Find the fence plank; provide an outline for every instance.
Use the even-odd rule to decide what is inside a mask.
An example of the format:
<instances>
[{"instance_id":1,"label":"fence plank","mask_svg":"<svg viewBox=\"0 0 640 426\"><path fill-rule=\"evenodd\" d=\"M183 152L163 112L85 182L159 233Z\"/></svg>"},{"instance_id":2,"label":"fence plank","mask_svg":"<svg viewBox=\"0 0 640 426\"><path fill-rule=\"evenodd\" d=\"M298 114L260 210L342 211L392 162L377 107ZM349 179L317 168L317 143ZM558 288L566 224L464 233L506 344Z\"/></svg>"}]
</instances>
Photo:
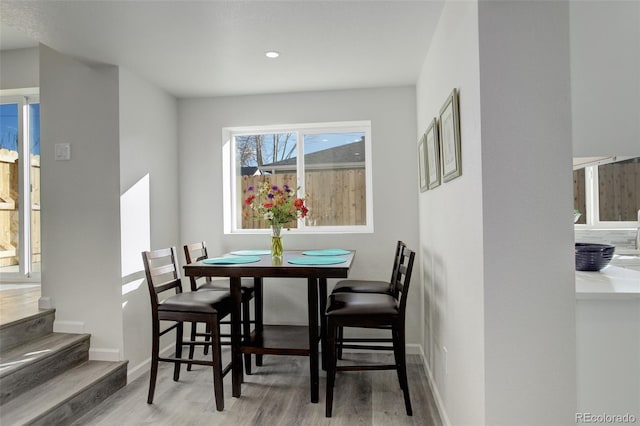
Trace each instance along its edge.
<instances>
[{"instance_id":1,"label":"fence plank","mask_svg":"<svg viewBox=\"0 0 640 426\"><path fill-rule=\"evenodd\" d=\"M339 169L337 170L322 170L310 171L305 174L306 191L308 195L306 204L310 210L307 222L307 226L325 226L364 225L366 218L366 186L364 169ZM286 183L294 189L296 185L296 176L293 172L280 174L249 176L243 176L241 180L241 199L243 203L247 195L246 188L259 185L266 180L273 184L281 186ZM241 226L245 229L262 229L267 227L263 220L243 217ZM291 227L295 227L295 223L291 223Z\"/></svg>"}]
</instances>

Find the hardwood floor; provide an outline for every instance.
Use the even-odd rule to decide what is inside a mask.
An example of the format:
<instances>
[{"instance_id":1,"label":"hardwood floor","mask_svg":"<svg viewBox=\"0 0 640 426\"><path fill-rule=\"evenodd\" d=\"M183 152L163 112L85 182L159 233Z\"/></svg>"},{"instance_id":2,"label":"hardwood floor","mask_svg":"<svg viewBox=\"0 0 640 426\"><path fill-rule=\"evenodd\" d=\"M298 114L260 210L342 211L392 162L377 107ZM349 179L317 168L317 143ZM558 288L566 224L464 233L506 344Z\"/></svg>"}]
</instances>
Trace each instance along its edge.
<instances>
[{"instance_id":1,"label":"hardwood floor","mask_svg":"<svg viewBox=\"0 0 640 426\"><path fill-rule=\"evenodd\" d=\"M333 418L325 419L325 372L320 373L320 400L318 404L309 403L309 376L308 357L264 356L264 367L254 367L254 375L245 376L241 398L231 398L231 375L227 375L224 381L225 409L222 413L215 410L211 368L195 365L190 373L183 367L179 383L172 381L173 366L167 363L160 363L154 403L147 405L148 373L118 391L74 423L74 425L100 425L104 426L127 425L225 425L263 425L268 426L297 425L407 425L442 426L419 355L410 355L406 358L414 416L406 416L401 392L395 371L337 372L334 394ZM38 311L39 285L13 285L1 284L0 289L0 324L5 324ZM345 361L391 363L392 354L345 353ZM225 365L229 360L229 348L222 350ZM204 357L200 349L197 356Z\"/></svg>"},{"instance_id":2,"label":"hardwood floor","mask_svg":"<svg viewBox=\"0 0 640 426\"><path fill-rule=\"evenodd\" d=\"M39 284L0 284L0 326L28 316L38 312L38 302L41 292Z\"/></svg>"},{"instance_id":3,"label":"hardwood floor","mask_svg":"<svg viewBox=\"0 0 640 426\"><path fill-rule=\"evenodd\" d=\"M148 406L146 399L148 388L148 375L143 376L129 384L79 420L73 425L279 425L406 425L437 426L442 425L419 356L409 355L408 360L409 383L414 413L410 418L406 414L401 393L395 371L339 372L336 378L333 417L329 419L324 417L325 407L324 401L325 373L320 374L320 400L318 404L309 403L308 359L304 357L274 356L265 356L263 367L255 368L254 374L245 378L240 399L231 397L231 378L228 374L224 379L225 409L222 413L215 411L211 368L196 365L190 373L183 368L179 382L172 382L172 364L161 363L159 371L154 404ZM392 354L345 354L345 363L349 360L366 361L383 360L390 361ZM226 362L228 362L228 349L224 349Z\"/></svg>"}]
</instances>

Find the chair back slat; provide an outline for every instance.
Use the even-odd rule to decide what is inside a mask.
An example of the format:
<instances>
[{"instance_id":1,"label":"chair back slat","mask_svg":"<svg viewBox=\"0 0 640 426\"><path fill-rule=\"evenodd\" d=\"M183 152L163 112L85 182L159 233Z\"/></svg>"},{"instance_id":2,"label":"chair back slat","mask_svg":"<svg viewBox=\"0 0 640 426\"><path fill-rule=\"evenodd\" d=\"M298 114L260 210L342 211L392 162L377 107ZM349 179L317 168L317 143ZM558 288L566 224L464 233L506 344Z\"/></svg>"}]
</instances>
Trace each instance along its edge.
<instances>
[{"instance_id":1,"label":"chair back slat","mask_svg":"<svg viewBox=\"0 0 640 426\"><path fill-rule=\"evenodd\" d=\"M157 307L159 302L159 294L172 289L177 293L182 293L182 286L175 247L150 251L144 251L142 254L151 302L154 312Z\"/></svg>"},{"instance_id":2,"label":"chair back slat","mask_svg":"<svg viewBox=\"0 0 640 426\"><path fill-rule=\"evenodd\" d=\"M163 275L172 274L175 278L175 273L177 272L176 268L174 264L166 264L168 265L163 265L155 267L151 267L150 269L150 273L152 277L158 277Z\"/></svg>"},{"instance_id":3,"label":"chair back slat","mask_svg":"<svg viewBox=\"0 0 640 426\"><path fill-rule=\"evenodd\" d=\"M144 253L147 253L145 257L151 261L161 258L166 257L172 256L172 255L175 251L175 249L171 247L169 248L164 248L146 252Z\"/></svg>"},{"instance_id":4,"label":"chair back slat","mask_svg":"<svg viewBox=\"0 0 640 426\"><path fill-rule=\"evenodd\" d=\"M206 244L203 240L202 242L193 243L185 245L184 246L185 259L187 264L188 264L209 258L208 255Z\"/></svg>"},{"instance_id":5,"label":"chair back slat","mask_svg":"<svg viewBox=\"0 0 640 426\"><path fill-rule=\"evenodd\" d=\"M404 317L408 294L409 287L411 280L413 266L415 258L415 252L405 247L402 254L397 271L395 282L394 297L399 298L399 307L402 317Z\"/></svg>"},{"instance_id":6,"label":"chair back slat","mask_svg":"<svg viewBox=\"0 0 640 426\"><path fill-rule=\"evenodd\" d=\"M401 257L403 252L407 245L402 241L400 240L397 242L393 265L392 272L390 280L390 286L389 291L394 294L394 282L396 281L396 277L398 272L398 268L401 263Z\"/></svg>"}]
</instances>

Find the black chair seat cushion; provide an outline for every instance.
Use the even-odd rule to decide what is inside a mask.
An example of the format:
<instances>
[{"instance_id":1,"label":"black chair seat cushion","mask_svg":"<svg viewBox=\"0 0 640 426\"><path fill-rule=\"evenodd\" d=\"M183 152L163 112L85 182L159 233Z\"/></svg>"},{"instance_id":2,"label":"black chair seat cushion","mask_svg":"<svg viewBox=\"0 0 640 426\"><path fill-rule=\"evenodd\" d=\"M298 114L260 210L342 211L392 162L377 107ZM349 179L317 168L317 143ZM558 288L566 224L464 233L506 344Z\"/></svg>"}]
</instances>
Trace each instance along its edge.
<instances>
[{"instance_id":1,"label":"black chair seat cushion","mask_svg":"<svg viewBox=\"0 0 640 426\"><path fill-rule=\"evenodd\" d=\"M188 292L175 294L162 301L158 306L158 311L205 313L229 313L232 305L232 300L229 292L213 291L198 291L196 292Z\"/></svg>"},{"instance_id":2,"label":"black chair seat cushion","mask_svg":"<svg viewBox=\"0 0 640 426\"><path fill-rule=\"evenodd\" d=\"M397 301L393 296L385 294L367 293L338 293L330 295L326 313L328 316L355 315L399 315L399 309Z\"/></svg>"},{"instance_id":3,"label":"black chair seat cushion","mask_svg":"<svg viewBox=\"0 0 640 426\"><path fill-rule=\"evenodd\" d=\"M332 293L371 293L390 294L390 283L382 281L362 280L343 280L338 282L332 291Z\"/></svg>"}]
</instances>

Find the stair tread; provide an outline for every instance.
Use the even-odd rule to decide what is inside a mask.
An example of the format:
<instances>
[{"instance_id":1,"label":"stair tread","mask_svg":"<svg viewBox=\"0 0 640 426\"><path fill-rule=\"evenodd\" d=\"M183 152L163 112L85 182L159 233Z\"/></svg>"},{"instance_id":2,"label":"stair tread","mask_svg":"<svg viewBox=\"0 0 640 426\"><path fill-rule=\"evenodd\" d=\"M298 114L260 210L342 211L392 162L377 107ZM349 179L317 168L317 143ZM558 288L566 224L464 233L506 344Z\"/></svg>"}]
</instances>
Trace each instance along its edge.
<instances>
[{"instance_id":1,"label":"stair tread","mask_svg":"<svg viewBox=\"0 0 640 426\"><path fill-rule=\"evenodd\" d=\"M76 344L81 341L90 339L90 334L51 333L40 338L35 339L5 351L0 352L0 378L4 377L22 368L26 365L34 363L53 355L58 351Z\"/></svg>"},{"instance_id":2,"label":"stair tread","mask_svg":"<svg viewBox=\"0 0 640 426\"><path fill-rule=\"evenodd\" d=\"M0 424L6 425L21 424L26 424L62 404L71 398L87 389L92 385L116 370L127 364L127 361L112 362L108 361L88 361L65 372L18 396L2 406L0 413Z\"/></svg>"},{"instance_id":3,"label":"stair tread","mask_svg":"<svg viewBox=\"0 0 640 426\"><path fill-rule=\"evenodd\" d=\"M26 315L23 311L14 315L21 315L17 318L13 319L3 319L2 323L0 323L0 332L14 327L19 324L32 321L38 318L49 315L55 315L56 310L52 308L46 309L41 309L34 307L31 313ZM4 312L2 316L5 316Z\"/></svg>"},{"instance_id":4,"label":"stair tread","mask_svg":"<svg viewBox=\"0 0 640 426\"><path fill-rule=\"evenodd\" d=\"M24 316L26 312L21 310L8 309L7 313L5 309L1 309L0 319L3 323L0 326L0 353L4 353L10 349L42 337L53 332L53 325L55 317L55 309L40 310L40 311L31 315Z\"/></svg>"}]
</instances>

